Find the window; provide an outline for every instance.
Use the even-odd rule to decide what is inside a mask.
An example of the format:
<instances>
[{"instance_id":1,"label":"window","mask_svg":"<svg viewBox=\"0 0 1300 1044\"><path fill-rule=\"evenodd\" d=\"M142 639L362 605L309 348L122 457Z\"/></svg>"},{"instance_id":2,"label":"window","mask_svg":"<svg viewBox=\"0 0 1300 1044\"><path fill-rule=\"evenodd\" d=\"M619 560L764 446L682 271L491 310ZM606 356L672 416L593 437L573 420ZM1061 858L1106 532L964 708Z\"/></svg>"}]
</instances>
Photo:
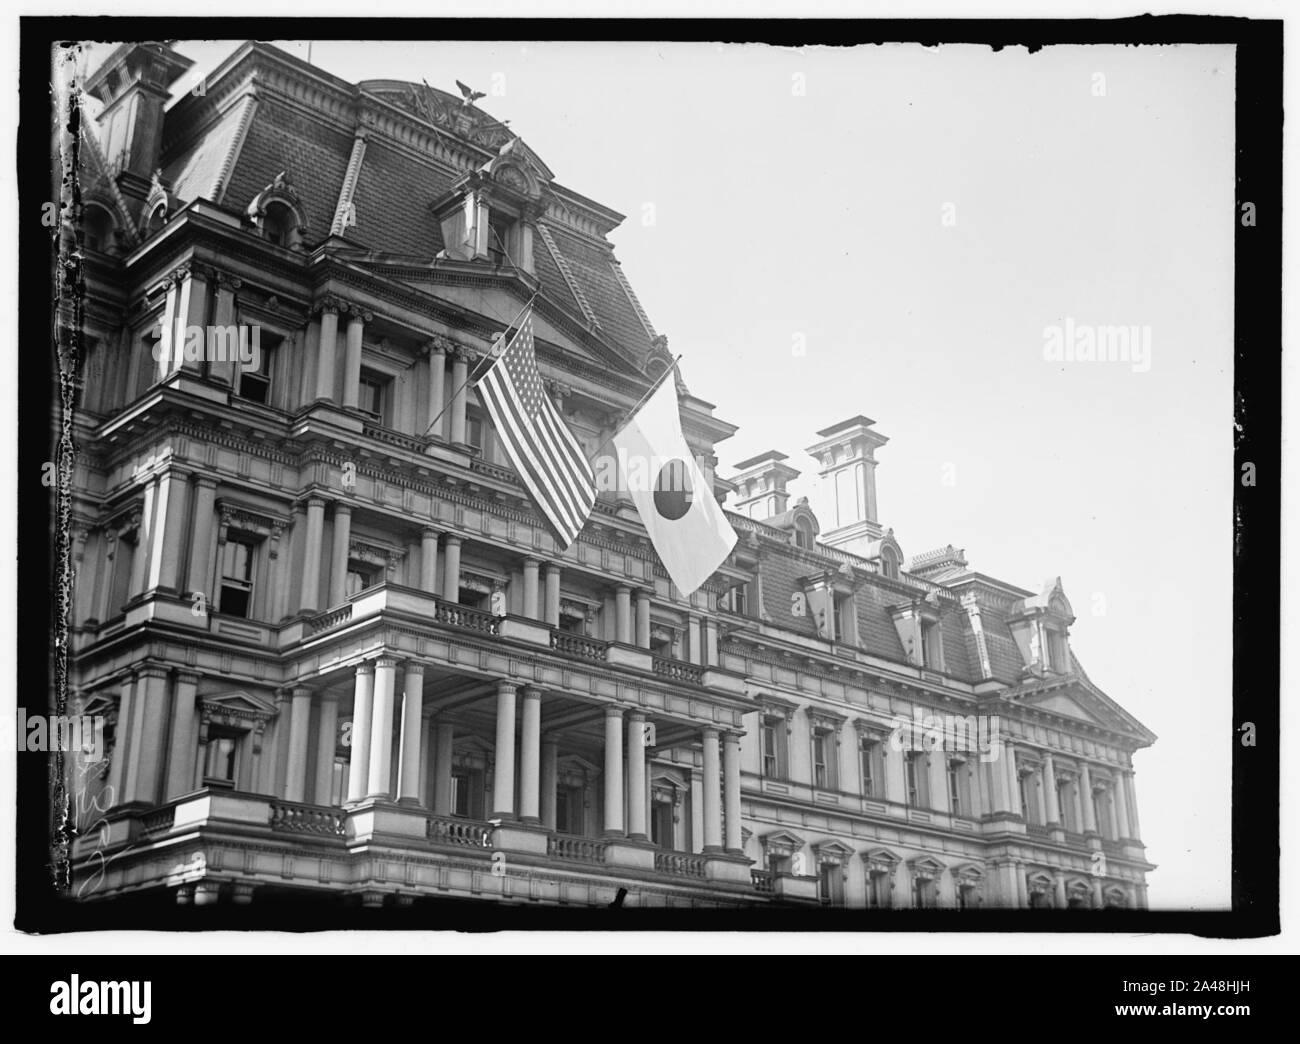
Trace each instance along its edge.
<instances>
[{"instance_id":1,"label":"window","mask_svg":"<svg viewBox=\"0 0 1300 1044\"><path fill-rule=\"evenodd\" d=\"M1054 629L1047 629L1048 668L1058 673L1064 674L1069 672L1069 658L1068 647L1063 633Z\"/></svg>"},{"instance_id":2,"label":"window","mask_svg":"<svg viewBox=\"0 0 1300 1044\"><path fill-rule=\"evenodd\" d=\"M787 774L786 759L786 741L787 735L785 719L778 715L765 715L762 719L760 729L760 744L763 776L768 779L781 780L785 779Z\"/></svg>"},{"instance_id":3,"label":"window","mask_svg":"<svg viewBox=\"0 0 1300 1044\"><path fill-rule=\"evenodd\" d=\"M1096 826L1098 832L1103 839L1114 840L1114 834L1110 812L1110 791L1104 790L1094 790L1093 797L1093 802Z\"/></svg>"},{"instance_id":4,"label":"window","mask_svg":"<svg viewBox=\"0 0 1300 1044\"><path fill-rule=\"evenodd\" d=\"M559 625L559 630L569 633L580 635L586 635L586 622L585 617L562 612L560 616Z\"/></svg>"},{"instance_id":5,"label":"window","mask_svg":"<svg viewBox=\"0 0 1300 1044\"><path fill-rule=\"evenodd\" d=\"M833 732L820 728L813 731L813 785L820 789L836 789L837 785L835 766L835 758L836 750Z\"/></svg>"},{"instance_id":6,"label":"window","mask_svg":"<svg viewBox=\"0 0 1300 1044\"><path fill-rule=\"evenodd\" d=\"M877 736L860 736L859 745L863 796L881 798L885 796L882 741Z\"/></svg>"},{"instance_id":7,"label":"window","mask_svg":"<svg viewBox=\"0 0 1300 1044\"><path fill-rule=\"evenodd\" d=\"M491 598L490 594L475 589L459 587L458 603L463 606L484 611L489 611Z\"/></svg>"},{"instance_id":8,"label":"window","mask_svg":"<svg viewBox=\"0 0 1300 1044\"><path fill-rule=\"evenodd\" d=\"M978 908L979 902L978 885L968 882L960 882L957 888L956 893L958 908L962 910Z\"/></svg>"},{"instance_id":9,"label":"window","mask_svg":"<svg viewBox=\"0 0 1300 1044\"><path fill-rule=\"evenodd\" d=\"M370 371L363 370L359 379L358 394L358 409L372 417L375 421L382 424L386 415L388 380Z\"/></svg>"},{"instance_id":10,"label":"window","mask_svg":"<svg viewBox=\"0 0 1300 1044\"><path fill-rule=\"evenodd\" d=\"M349 758L342 756L336 756L334 760L331 784L330 804L335 807L341 807L346 799L350 767Z\"/></svg>"},{"instance_id":11,"label":"window","mask_svg":"<svg viewBox=\"0 0 1300 1044\"><path fill-rule=\"evenodd\" d=\"M651 842L661 848L671 850L675 848L674 839L674 807L671 795L665 794L661 800L660 794L656 794L653 804L650 824L651 830Z\"/></svg>"},{"instance_id":12,"label":"window","mask_svg":"<svg viewBox=\"0 0 1300 1044\"><path fill-rule=\"evenodd\" d=\"M1077 832L1078 828L1073 819L1073 803L1068 789L1069 783L1061 781L1056 784L1057 804L1061 825L1066 831Z\"/></svg>"},{"instance_id":13,"label":"window","mask_svg":"<svg viewBox=\"0 0 1300 1044\"><path fill-rule=\"evenodd\" d=\"M913 902L914 906L919 909L932 908L936 905L935 898L935 885L932 878L916 876L912 881Z\"/></svg>"},{"instance_id":14,"label":"window","mask_svg":"<svg viewBox=\"0 0 1300 1044\"><path fill-rule=\"evenodd\" d=\"M83 213L83 244L89 250L108 253L114 244L114 222L109 212L102 207L95 205L87 205Z\"/></svg>"},{"instance_id":15,"label":"window","mask_svg":"<svg viewBox=\"0 0 1300 1044\"><path fill-rule=\"evenodd\" d=\"M1032 784L1032 774L1020 772L1018 776L1018 781L1021 809L1022 815L1027 823L1037 823L1038 821L1033 801L1034 795Z\"/></svg>"},{"instance_id":16,"label":"window","mask_svg":"<svg viewBox=\"0 0 1300 1044\"><path fill-rule=\"evenodd\" d=\"M650 641L650 650L654 655L662 657L669 658L673 656L674 641L671 635L657 634L652 634Z\"/></svg>"},{"instance_id":17,"label":"window","mask_svg":"<svg viewBox=\"0 0 1300 1044\"><path fill-rule=\"evenodd\" d=\"M252 603L254 558L256 546L253 541L241 538L228 538L223 547L219 611L224 614L246 618L250 616Z\"/></svg>"},{"instance_id":18,"label":"window","mask_svg":"<svg viewBox=\"0 0 1300 1044\"><path fill-rule=\"evenodd\" d=\"M970 815L969 781L964 760L954 758L949 760L947 769L950 805L951 812L955 815Z\"/></svg>"},{"instance_id":19,"label":"window","mask_svg":"<svg viewBox=\"0 0 1300 1044\"><path fill-rule=\"evenodd\" d=\"M807 519L801 518L795 522L795 542L796 546L803 549L812 550L814 547L814 536L811 524Z\"/></svg>"},{"instance_id":20,"label":"window","mask_svg":"<svg viewBox=\"0 0 1300 1044\"><path fill-rule=\"evenodd\" d=\"M269 404L270 399L272 363L273 354L283 339L276 335L258 331L258 349L255 360L256 366L238 362L237 389L236 394L240 397L256 403Z\"/></svg>"},{"instance_id":21,"label":"window","mask_svg":"<svg viewBox=\"0 0 1300 1044\"><path fill-rule=\"evenodd\" d=\"M162 230L166 222L166 217L167 209L165 204L160 202L155 206L148 219L146 227L146 236L151 236Z\"/></svg>"},{"instance_id":22,"label":"window","mask_svg":"<svg viewBox=\"0 0 1300 1044\"><path fill-rule=\"evenodd\" d=\"M907 803L913 808L929 808L928 780L926 769L927 763L923 754L917 751L905 752L905 781L907 796Z\"/></svg>"},{"instance_id":23,"label":"window","mask_svg":"<svg viewBox=\"0 0 1300 1044\"><path fill-rule=\"evenodd\" d=\"M243 734L227 728L213 727L209 733L204 768L204 785L234 788L237 780L239 741Z\"/></svg>"},{"instance_id":24,"label":"window","mask_svg":"<svg viewBox=\"0 0 1300 1044\"><path fill-rule=\"evenodd\" d=\"M293 232L295 223L293 213L289 207L283 203L273 202L267 206L263 222L263 236L269 241L279 246L288 247L292 245Z\"/></svg>"},{"instance_id":25,"label":"window","mask_svg":"<svg viewBox=\"0 0 1300 1044\"><path fill-rule=\"evenodd\" d=\"M721 607L726 610L739 615L748 615L749 595L749 584L745 583L732 588L722 597Z\"/></svg>"},{"instance_id":26,"label":"window","mask_svg":"<svg viewBox=\"0 0 1300 1044\"><path fill-rule=\"evenodd\" d=\"M563 833L580 835L585 833L584 822L584 801L582 788L574 786L558 786L556 792L556 831Z\"/></svg>"},{"instance_id":27,"label":"window","mask_svg":"<svg viewBox=\"0 0 1300 1044\"><path fill-rule=\"evenodd\" d=\"M943 671L941 639L941 632L938 622L922 621L921 626L921 662L924 667L937 671Z\"/></svg>"},{"instance_id":28,"label":"window","mask_svg":"<svg viewBox=\"0 0 1300 1044\"><path fill-rule=\"evenodd\" d=\"M884 872L871 872L868 877L867 888L867 904L870 909L888 909L892 904L892 891L890 875Z\"/></svg>"},{"instance_id":29,"label":"window","mask_svg":"<svg viewBox=\"0 0 1300 1044\"><path fill-rule=\"evenodd\" d=\"M349 559L344 588L345 597L350 597L379 583L382 575L381 568L377 565Z\"/></svg>"},{"instance_id":30,"label":"window","mask_svg":"<svg viewBox=\"0 0 1300 1044\"><path fill-rule=\"evenodd\" d=\"M516 222L512 217L494 209L489 215L488 253L494 265L513 264L517 259L513 255L517 253L514 244L514 229Z\"/></svg>"},{"instance_id":31,"label":"window","mask_svg":"<svg viewBox=\"0 0 1300 1044\"><path fill-rule=\"evenodd\" d=\"M887 578L898 579L899 575L899 564L898 557L892 548L886 548L881 551L880 559L881 563L881 571Z\"/></svg>"},{"instance_id":32,"label":"window","mask_svg":"<svg viewBox=\"0 0 1300 1044\"><path fill-rule=\"evenodd\" d=\"M453 772L452 779L453 798L452 803L452 815L459 817L468 818L470 814L471 782L470 776L463 772Z\"/></svg>"},{"instance_id":33,"label":"window","mask_svg":"<svg viewBox=\"0 0 1300 1044\"><path fill-rule=\"evenodd\" d=\"M839 864L823 862L819 866L819 898L824 905L843 905L844 898L842 869Z\"/></svg>"},{"instance_id":34,"label":"window","mask_svg":"<svg viewBox=\"0 0 1300 1044\"><path fill-rule=\"evenodd\" d=\"M484 448L484 424L482 418L475 416L467 416L466 423L466 442L482 456Z\"/></svg>"},{"instance_id":35,"label":"window","mask_svg":"<svg viewBox=\"0 0 1300 1044\"><path fill-rule=\"evenodd\" d=\"M854 601L851 595L836 595L834 600L835 612L835 635L838 642L844 644L856 645L856 623L854 609Z\"/></svg>"}]
</instances>

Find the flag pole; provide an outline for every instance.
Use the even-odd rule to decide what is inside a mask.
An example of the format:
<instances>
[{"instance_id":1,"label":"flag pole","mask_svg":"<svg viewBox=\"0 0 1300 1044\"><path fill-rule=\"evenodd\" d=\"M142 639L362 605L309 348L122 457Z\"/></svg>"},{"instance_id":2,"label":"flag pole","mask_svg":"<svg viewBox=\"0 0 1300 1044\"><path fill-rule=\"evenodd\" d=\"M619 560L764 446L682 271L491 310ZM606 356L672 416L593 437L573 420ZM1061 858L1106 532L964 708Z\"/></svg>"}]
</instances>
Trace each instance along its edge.
<instances>
[{"instance_id":1,"label":"flag pole","mask_svg":"<svg viewBox=\"0 0 1300 1044\"><path fill-rule=\"evenodd\" d=\"M495 359L494 353L490 350L483 359L478 360L474 368L466 378L452 393L448 401L429 424L422 438L426 438L460 392L474 380L479 368L486 359ZM540 294L540 287L519 311L498 340L503 345L508 343L506 336Z\"/></svg>"},{"instance_id":2,"label":"flag pole","mask_svg":"<svg viewBox=\"0 0 1300 1044\"><path fill-rule=\"evenodd\" d=\"M629 411L626 418L597 449L591 459L597 459L602 452L627 425L632 419L641 406L653 395L664 382L668 376L676 372L678 363L682 357L680 353L672 361L663 374L658 377L648 390Z\"/></svg>"}]
</instances>

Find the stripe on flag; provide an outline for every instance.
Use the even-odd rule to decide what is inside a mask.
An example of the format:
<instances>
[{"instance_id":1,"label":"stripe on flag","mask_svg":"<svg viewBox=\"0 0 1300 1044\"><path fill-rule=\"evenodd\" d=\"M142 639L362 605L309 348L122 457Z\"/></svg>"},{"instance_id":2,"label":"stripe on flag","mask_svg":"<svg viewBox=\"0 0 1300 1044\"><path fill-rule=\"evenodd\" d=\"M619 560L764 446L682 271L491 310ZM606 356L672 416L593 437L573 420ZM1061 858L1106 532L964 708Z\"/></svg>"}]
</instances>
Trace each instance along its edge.
<instances>
[{"instance_id":1,"label":"stripe on flag","mask_svg":"<svg viewBox=\"0 0 1300 1044\"><path fill-rule=\"evenodd\" d=\"M557 533L565 548L574 542L590 514L596 498L595 479L587 458L546 394L536 365L531 308L513 339L476 385L482 404L488 412L510 460L535 501Z\"/></svg>"}]
</instances>

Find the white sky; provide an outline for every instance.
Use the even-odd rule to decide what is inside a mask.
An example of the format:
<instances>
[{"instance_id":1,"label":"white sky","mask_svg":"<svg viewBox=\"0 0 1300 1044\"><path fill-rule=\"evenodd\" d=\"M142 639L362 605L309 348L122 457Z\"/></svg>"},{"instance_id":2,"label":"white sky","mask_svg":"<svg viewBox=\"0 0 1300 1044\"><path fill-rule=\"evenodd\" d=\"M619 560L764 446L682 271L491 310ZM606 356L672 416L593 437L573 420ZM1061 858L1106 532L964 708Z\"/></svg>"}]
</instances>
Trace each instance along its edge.
<instances>
[{"instance_id":1,"label":"white sky","mask_svg":"<svg viewBox=\"0 0 1300 1044\"><path fill-rule=\"evenodd\" d=\"M972 567L1033 590L1059 573L1077 613L1071 643L1094 681L1160 736L1135 762L1153 908L1223 908L1230 902L1232 281L1234 53L1232 47L1053 47L1034 54L969 46L788 49L698 44L314 42L311 61L345 79L404 78L455 92L455 78L491 93L478 104L522 136L567 186L630 216L612 237L625 271L657 329L668 336L690 388L741 430L717 449L724 476L735 462L774 447L805 473L792 489L818 505L814 464L803 452L817 429L862 412L892 441L877 454L880 513L909 556L949 543L965 548ZM1153 347L1149 373L1127 365L1044 362L1043 328L1070 318L1077 324L1149 326ZM235 47L228 41L177 45L198 63L182 89ZM947 203L956 204L956 226L941 223ZM305 59L306 43L280 44Z\"/></svg>"}]
</instances>

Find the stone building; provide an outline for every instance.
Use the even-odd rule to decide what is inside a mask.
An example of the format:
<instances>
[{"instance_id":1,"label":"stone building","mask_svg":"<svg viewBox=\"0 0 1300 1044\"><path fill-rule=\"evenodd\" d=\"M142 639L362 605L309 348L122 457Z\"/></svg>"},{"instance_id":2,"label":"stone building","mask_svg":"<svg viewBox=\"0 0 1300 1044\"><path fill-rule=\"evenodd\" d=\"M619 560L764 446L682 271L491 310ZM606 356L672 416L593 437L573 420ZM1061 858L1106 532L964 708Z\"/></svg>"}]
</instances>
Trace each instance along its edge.
<instances>
[{"instance_id":1,"label":"stone building","mask_svg":"<svg viewBox=\"0 0 1300 1044\"><path fill-rule=\"evenodd\" d=\"M888 440L862 415L821 430L811 447L828 503L789 502L795 471L777 451L743 462L729 479L714 474L714 449L736 430L678 380L683 427L741 538L728 561L689 598L672 587L627 497L605 491L577 543L561 552L501 450L468 380L530 299L545 387L583 447L594 456L672 358L621 270L608 238L623 216L563 185L528 145L472 102L426 86L382 79L350 84L268 45L240 45L196 93L171 92L192 63L167 44L121 45L83 83L99 110L78 142L83 295L65 306L63 335L79 343L70 679L74 710L108 718L109 758L73 768L80 816L73 871L83 900L152 894L161 902L272 902L287 897L398 906L450 897L584 906L609 903L621 888L628 906L1143 907L1147 900L1131 756L1155 737L1089 681L1069 647L1074 614L1058 580L1028 591L977 572L953 547L908 558L876 505L875 456Z\"/></svg>"}]
</instances>

